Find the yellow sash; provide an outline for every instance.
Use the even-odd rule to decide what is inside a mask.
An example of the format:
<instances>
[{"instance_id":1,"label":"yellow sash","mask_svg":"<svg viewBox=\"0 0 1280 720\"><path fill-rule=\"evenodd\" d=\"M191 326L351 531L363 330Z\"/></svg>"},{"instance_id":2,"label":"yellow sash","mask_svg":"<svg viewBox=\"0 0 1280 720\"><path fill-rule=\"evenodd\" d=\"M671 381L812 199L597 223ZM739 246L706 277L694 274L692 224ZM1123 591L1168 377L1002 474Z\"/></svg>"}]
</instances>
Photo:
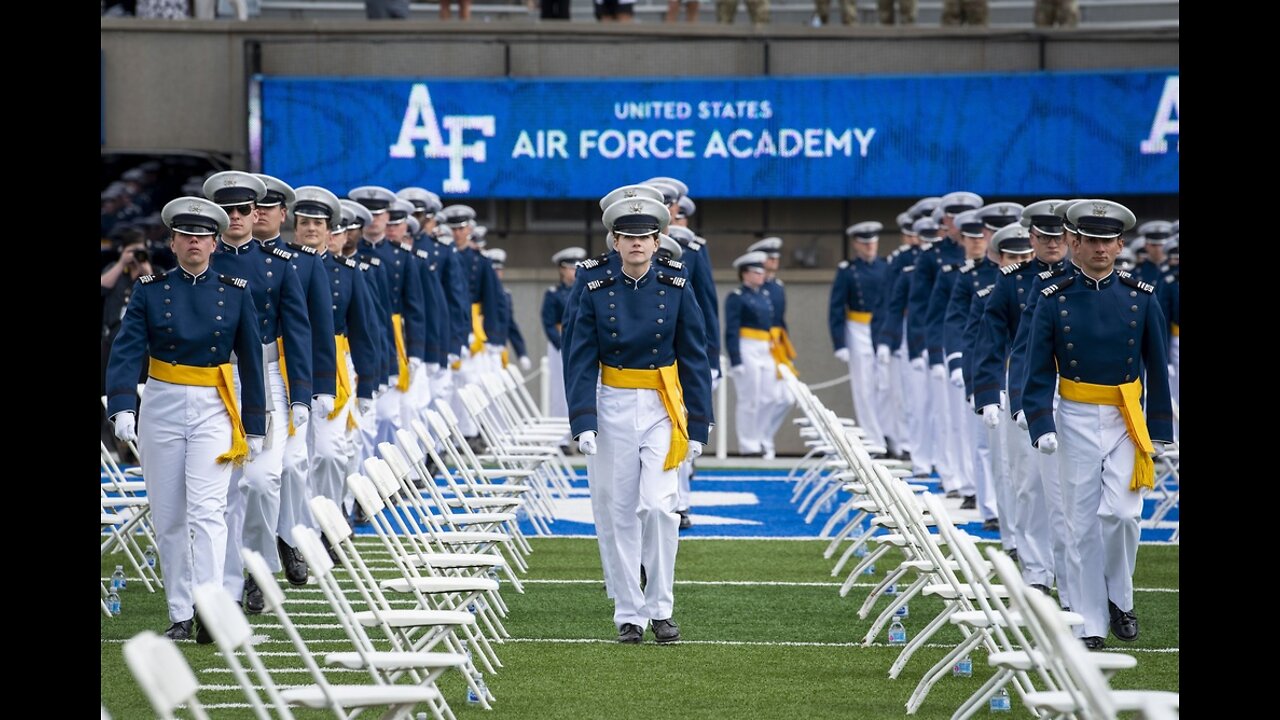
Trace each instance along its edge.
<instances>
[{"instance_id":1,"label":"yellow sash","mask_svg":"<svg viewBox=\"0 0 1280 720\"><path fill-rule=\"evenodd\" d=\"M350 351L349 339L343 334L335 334L335 341L337 356L337 378L334 410L328 416L329 420L336 419L349 400L354 395L353 388L346 364L346 358ZM353 429L358 426L352 413L347 415L347 430Z\"/></svg>"},{"instance_id":2,"label":"yellow sash","mask_svg":"<svg viewBox=\"0 0 1280 720\"><path fill-rule=\"evenodd\" d=\"M1171 325L1171 333L1173 337L1179 337L1180 335L1179 325L1176 322Z\"/></svg>"},{"instance_id":3,"label":"yellow sash","mask_svg":"<svg viewBox=\"0 0 1280 720\"><path fill-rule=\"evenodd\" d=\"M393 313L392 317L398 367L398 378L397 388L402 392L406 392L410 386L410 377L404 336L403 319L402 315L398 313Z\"/></svg>"},{"instance_id":4,"label":"yellow sash","mask_svg":"<svg viewBox=\"0 0 1280 720\"><path fill-rule=\"evenodd\" d=\"M470 351L473 356L478 355L483 349L488 338L484 330L483 323L484 319L480 303L472 303L471 308L473 341L470 346Z\"/></svg>"},{"instance_id":5,"label":"yellow sash","mask_svg":"<svg viewBox=\"0 0 1280 720\"><path fill-rule=\"evenodd\" d=\"M772 338L769 331L752 328L742 327L740 330L740 337L750 339L770 342Z\"/></svg>"},{"instance_id":6,"label":"yellow sash","mask_svg":"<svg viewBox=\"0 0 1280 720\"><path fill-rule=\"evenodd\" d=\"M286 393L286 409L287 433L290 438L295 435L296 430L292 420L292 400L289 394L289 386L283 341L283 337L278 337L276 342L278 350L280 370ZM270 392L269 387L267 390L268 396Z\"/></svg>"},{"instance_id":7,"label":"yellow sash","mask_svg":"<svg viewBox=\"0 0 1280 720\"><path fill-rule=\"evenodd\" d=\"M846 319L855 322L862 324L869 324L872 320L872 312L850 311L846 311Z\"/></svg>"},{"instance_id":8,"label":"yellow sash","mask_svg":"<svg viewBox=\"0 0 1280 720\"><path fill-rule=\"evenodd\" d=\"M689 435L681 384L678 375L677 365L673 364L653 370L635 369L621 369L601 365L601 383L610 387L638 389L653 389L658 391L672 424L672 429L670 449L664 461L663 470L671 470L677 468L683 461L688 449Z\"/></svg>"},{"instance_id":9,"label":"yellow sash","mask_svg":"<svg viewBox=\"0 0 1280 720\"><path fill-rule=\"evenodd\" d=\"M1129 436L1135 447L1135 461L1130 490L1135 492L1144 487L1150 489L1154 488L1154 464L1152 458L1154 447L1150 439L1141 405L1142 386L1140 380L1115 386L1100 385L1070 381L1066 378L1059 378L1059 391L1062 398L1083 403L1116 406L1120 407Z\"/></svg>"},{"instance_id":10,"label":"yellow sash","mask_svg":"<svg viewBox=\"0 0 1280 720\"><path fill-rule=\"evenodd\" d=\"M149 364L149 376L164 382L189 386L216 387L229 415L232 431L232 447L216 459L219 463L231 462L236 465L242 464L248 456L248 449L243 423L238 410L234 392L233 371L230 363L208 368L182 365L174 365L151 357Z\"/></svg>"},{"instance_id":11,"label":"yellow sash","mask_svg":"<svg viewBox=\"0 0 1280 720\"><path fill-rule=\"evenodd\" d=\"M796 355L795 351L784 328L777 326L770 328L770 352L777 366L787 366L794 376L798 377L798 372L793 362ZM775 374L778 379L783 378L779 369Z\"/></svg>"},{"instance_id":12,"label":"yellow sash","mask_svg":"<svg viewBox=\"0 0 1280 720\"><path fill-rule=\"evenodd\" d=\"M509 356L507 348L504 347L501 353L501 365L503 369L506 369L509 363Z\"/></svg>"}]
</instances>

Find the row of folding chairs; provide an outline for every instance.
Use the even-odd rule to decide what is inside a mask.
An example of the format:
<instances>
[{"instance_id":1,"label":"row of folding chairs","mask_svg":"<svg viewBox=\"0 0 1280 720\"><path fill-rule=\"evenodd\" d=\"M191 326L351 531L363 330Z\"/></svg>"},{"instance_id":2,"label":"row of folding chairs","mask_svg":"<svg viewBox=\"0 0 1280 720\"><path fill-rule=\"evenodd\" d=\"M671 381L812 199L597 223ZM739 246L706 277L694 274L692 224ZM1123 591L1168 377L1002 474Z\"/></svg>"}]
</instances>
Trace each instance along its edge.
<instances>
[{"instance_id":1,"label":"row of folding chairs","mask_svg":"<svg viewBox=\"0 0 1280 720\"><path fill-rule=\"evenodd\" d=\"M163 583L157 567L148 562L145 548L149 547L155 554L157 545L150 517L150 508L145 493L145 482L121 468L104 444L100 442L100 507L102 540L99 553L104 558L110 555L124 555L124 564L138 577L150 593L163 588ZM100 577L100 608L107 617L113 616L107 604L108 588Z\"/></svg>"}]
</instances>

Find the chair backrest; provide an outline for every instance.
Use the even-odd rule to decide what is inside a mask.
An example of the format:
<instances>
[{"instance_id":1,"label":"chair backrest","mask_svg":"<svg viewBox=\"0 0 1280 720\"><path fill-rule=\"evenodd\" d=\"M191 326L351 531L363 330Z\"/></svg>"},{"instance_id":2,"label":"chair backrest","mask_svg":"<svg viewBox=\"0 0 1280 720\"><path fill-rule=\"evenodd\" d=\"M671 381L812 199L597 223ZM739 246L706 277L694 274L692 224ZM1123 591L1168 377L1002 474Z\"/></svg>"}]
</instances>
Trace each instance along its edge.
<instances>
[{"instance_id":1,"label":"chair backrest","mask_svg":"<svg viewBox=\"0 0 1280 720\"><path fill-rule=\"evenodd\" d=\"M410 463L415 464L422 461L425 457L425 453L414 431L407 428L400 428L395 431L396 445L405 456ZM418 422L415 418L413 422ZM423 478L424 482L428 478Z\"/></svg>"},{"instance_id":2,"label":"chair backrest","mask_svg":"<svg viewBox=\"0 0 1280 720\"><path fill-rule=\"evenodd\" d=\"M378 444L379 454L396 479L408 477L411 469L408 461L398 446L388 442L382 442Z\"/></svg>"},{"instance_id":3,"label":"chair backrest","mask_svg":"<svg viewBox=\"0 0 1280 720\"><path fill-rule=\"evenodd\" d=\"M385 504L376 486L363 475L352 473L347 477L347 486L352 492L357 502L368 517L373 518L384 510Z\"/></svg>"},{"instance_id":4,"label":"chair backrest","mask_svg":"<svg viewBox=\"0 0 1280 720\"><path fill-rule=\"evenodd\" d=\"M174 717L173 710L185 703L192 714L199 718L208 718L196 696L199 688L199 683L182 653L173 641L150 630L145 630L124 643L123 652L126 663L137 682L158 716L167 720Z\"/></svg>"},{"instance_id":5,"label":"chair backrest","mask_svg":"<svg viewBox=\"0 0 1280 720\"><path fill-rule=\"evenodd\" d=\"M378 457L365 458L363 465L365 474L373 483L381 497L385 500L395 494L399 485L386 461ZM392 447L386 443L379 443L379 452L387 453L383 446Z\"/></svg>"},{"instance_id":6,"label":"chair backrest","mask_svg":"<svg viewBox=\"0 0 1280 720\"><path fill-rule=\"evenodd\" d=\"M1049 597L1037 592L1030 592L1025 595L1026 603L1047 634L1051 646L1047 650L1060 665L1082 695L1088 709L1082 716L1115 719L1117 712L1107 681L1098 666L1089 659L1088 652L1074 635L1065 621L1059 608Z\"/></svg>"},{"instance_id":7,"label":"chair backrest","mask_svg":"<svg viewBox=\"0 0 1280 720\"><path fill-rule=\"evenodd\" d=\"M194 602L200 613L202 623L213 637L221 654L232 671L259 718L266 720L270 717L262 706L261 698L237 657L237 650L241 651L252 668L259 683L270 699L276 712L282 717L292 719L292 713L281 697L277 686L254 649L252 642L252 629L239 606L222 587L219 582L208 582L196 587L194 591Z\"/></svg>"}]
</instances>

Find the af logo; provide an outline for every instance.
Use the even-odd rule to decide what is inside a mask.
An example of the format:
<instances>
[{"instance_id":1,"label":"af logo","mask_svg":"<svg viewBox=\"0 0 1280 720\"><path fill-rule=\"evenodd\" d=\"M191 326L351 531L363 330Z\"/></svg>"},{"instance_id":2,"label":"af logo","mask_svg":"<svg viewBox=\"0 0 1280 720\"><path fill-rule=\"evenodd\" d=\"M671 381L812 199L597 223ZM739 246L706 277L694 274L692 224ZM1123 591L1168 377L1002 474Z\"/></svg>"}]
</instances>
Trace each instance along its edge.
<instances>
[{"instance_id":1,"label":"af logo","mask_svg":"<svg viewBox=\"0 0 1280 720\"><path fill-rule=\"evenodd\" d=\"M495 133L495 115L456 115L444 116L439 124L427 85L417 82L412 88L397 142L388 149L391 158L411 159L415 157L415 141L424 141L422 156L429 159L448 159L450 172L443 184L443 192L451 194L467 194L471 192L471 183L463 174L463 162L467 159L484 164L487 156L485 140L478 140L464 145L464 131L477 131L484 137L493 137ZM449 139L447 145L442 138L441 125L448 131Z\"/></svg>"},{"instance_id":2,"label":"af logo","mask_svg":"<svg viewBox=\"0 0 1280 720\"><path fill-rule=\"evenodd\" d=\"M1167 135L1179 135L1179 75L1167 77L1154 117L1149 137L1140 143L1141 154L1166 154L1168 150ZM1180 141L1174 147L1174 152L1179 152Z\"/></svg>"}]
</instances>

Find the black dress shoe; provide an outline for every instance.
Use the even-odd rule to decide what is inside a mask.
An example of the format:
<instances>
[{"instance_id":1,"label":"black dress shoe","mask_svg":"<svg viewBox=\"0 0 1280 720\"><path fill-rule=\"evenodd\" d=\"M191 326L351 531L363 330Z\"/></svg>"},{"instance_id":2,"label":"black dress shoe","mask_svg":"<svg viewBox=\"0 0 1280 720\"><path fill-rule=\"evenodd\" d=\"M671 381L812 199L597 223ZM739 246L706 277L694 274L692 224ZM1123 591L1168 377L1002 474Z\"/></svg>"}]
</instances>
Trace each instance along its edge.
<instances>
[{"instance_id":1,"label":"black dress shoe","mask_svg":"<svg viewBox=\"0 0 1280 720\"><path fill-rule=\"evenodd\" d=\"M365 513L363 507L357 502L354 507L352 521L355 525L366 524L370 522L369 518Z\"/></svg>"},{"instance_id":2,"label":"black dress shoe","mask_svg":"<svg viewBox=\"0 0 1280 720\"><path fill-rule=\"evenodd\" d=\"M190 638L193 624L193 620L189 619L188 620L174 623L164 632L164 635L171 640L186 640Z\"/></svg>"},{"instance_id":3,"label":"black dress shoe","mask_svg":"<svg viewBox=\"0 0 1280 720\"><path fill-rule=\"evenodd\" d=\"M657 643L662 644L678 641L680 640L680 632L678 627L671 618L663 620L651 620L651 626Z\"/></svg>"},{"instance_id":4,"label":"black dress shoe","mask_svg":"<svg viewBox=\"0 0 1280 720\"><path fill-rule=\"evenodd\" d=\"M692 528L692 523L689 515L689 511L687 510L679 510L676 512L680 515L679 528L682 530Z\"/></svg>"},{"instance_id":5,"label":"black dress shoe","mask_svg":"<svg viewBox=\"0 0 1280 720\"><path fill-rule=\"evenodd\" d=\"M999 532L1000 526L998 518L992 518L984 521L981 530L995 532Z\"/></svg>"},{"instance_id":6,"label":"black dress shoe","mask_svg":"<svg viewBox=\"0 0 1280 720\"><path fill-rule=\"evenodd\" d=\"M195 617L197 629L196 640L196 644L212 644L214 640L208 629L206 624L200 616L197 608Z\"/></svg>"},{"instance_id":7,"label":"black dress shoe","mask_svg":"<svg viewBox=\"0 0 1280 720\"><path fill-rule=\"evenodd\" d=\"M628 644L638 644L642 643L643 637L643 628L637 625L629 623L625 623L620 627L617 639L617 643Z\"/></svg>"},{"instance_id":8,"label":"black dress shoe","mask_svg":"<svg viewBox=\"0 0 1280 720\"><path fill-rule=\"evenodd\" d=\"M1020 565L1018 552L1016 548L1015 548L1008 551L1007 556L1014 562Z\"/></svg>"},{"instance_id":9,"label":"black dress shoe","mask_svg":"<svg viewBox=\"0 0 1280 720\"><path fill-rule=\"evenodd\" d=\"M1138 637L1139 631L1137 618L1133 611L1121 611L1113 602L1108 602L1111 619L1110 623L1112 633L1119 639L1125 641L1133 641Z\"/></svg>"},{"instance_id":10,"label":"black dress shoe","mask_svg":"<svg viewBox=\"0 0 1280 720\"><path fill-rule=\"evenodd\" d=\"M265 605L263 594L252 577L248 576L245 580L244 587L244 609L246 614L260 614L263 612Z\"/></svg>"},{"instance_id":11,"label":"black dress shoe","mask_svg":"<svg viewBox=\"0 0 1280 720\"><path fill-rule=\"evenodd\" d=\"M1090 650L1096 650L1104 648L1105 644L1103 638L1095 636L1090 636L1082 639L1082 641L1085 647Z\"/></svg>"},{"instance_id":12,"label":"black dress shoe","mask_svg":"<svg viewBox=\"0 0 1280 720\"><path fill-rule=\"evenodd\" d=\"M960 506L959 505L960 509L976 509L976 495L972 495L968 496L964 496L963 500Z\"/></svg>"},{"instance_id":13,"label":"black dress shoe","mask_svg":"<svg viewBox=\"0 0 1280 720\"><path fill-rule=\"evenodd\" d=\"M644 590L647 584L647 576L645 568L642 564L640 570L640 582L641 590Z\"/></svg>"},{"instance_id":14,"label":"black dress shoe","mask_svg":"<svg viewBox=\"0 0 1280 720\"><path fill-rule=\"evenodd\" d=\"M955 490L950 490L945 492L945 498L952 498L952 499L961 497L959 491Z\"/></svg>"},{"instance_id":15,"label":"black dress shoe","mask_svg":"<svg viewBox=\"0 0 1280 720\"><path fill-rule=\"evenodd\" d=\"M326 550L332 562L336 565L340 564L340 561L335 551L331 545L326 535L321 535L322 544Z\"/></svg>"},{"instance_id":16,"label":"black dress shoe","mask_svg":"<svg viewBox=\"0 0 1280 720\"><path fill-rule=\"evenodd\" d=\"M284 539L277 536L277 543L278 553L288 581L292 586L306 586L308 573L307 565L297 550L289 545Z\"/></svg>"},{"instance_id":17,"label":"black dress shoe","mask_svg":"<svg viewBox=\"0 0 1280 720\"><path fill-rule=\"evenodd\" d=\"M1050 588L1042 584L1032 584L1031 587L1039 591L1045 595L1051 597L1052 593Z\"/></svg>"}]
</instances>

